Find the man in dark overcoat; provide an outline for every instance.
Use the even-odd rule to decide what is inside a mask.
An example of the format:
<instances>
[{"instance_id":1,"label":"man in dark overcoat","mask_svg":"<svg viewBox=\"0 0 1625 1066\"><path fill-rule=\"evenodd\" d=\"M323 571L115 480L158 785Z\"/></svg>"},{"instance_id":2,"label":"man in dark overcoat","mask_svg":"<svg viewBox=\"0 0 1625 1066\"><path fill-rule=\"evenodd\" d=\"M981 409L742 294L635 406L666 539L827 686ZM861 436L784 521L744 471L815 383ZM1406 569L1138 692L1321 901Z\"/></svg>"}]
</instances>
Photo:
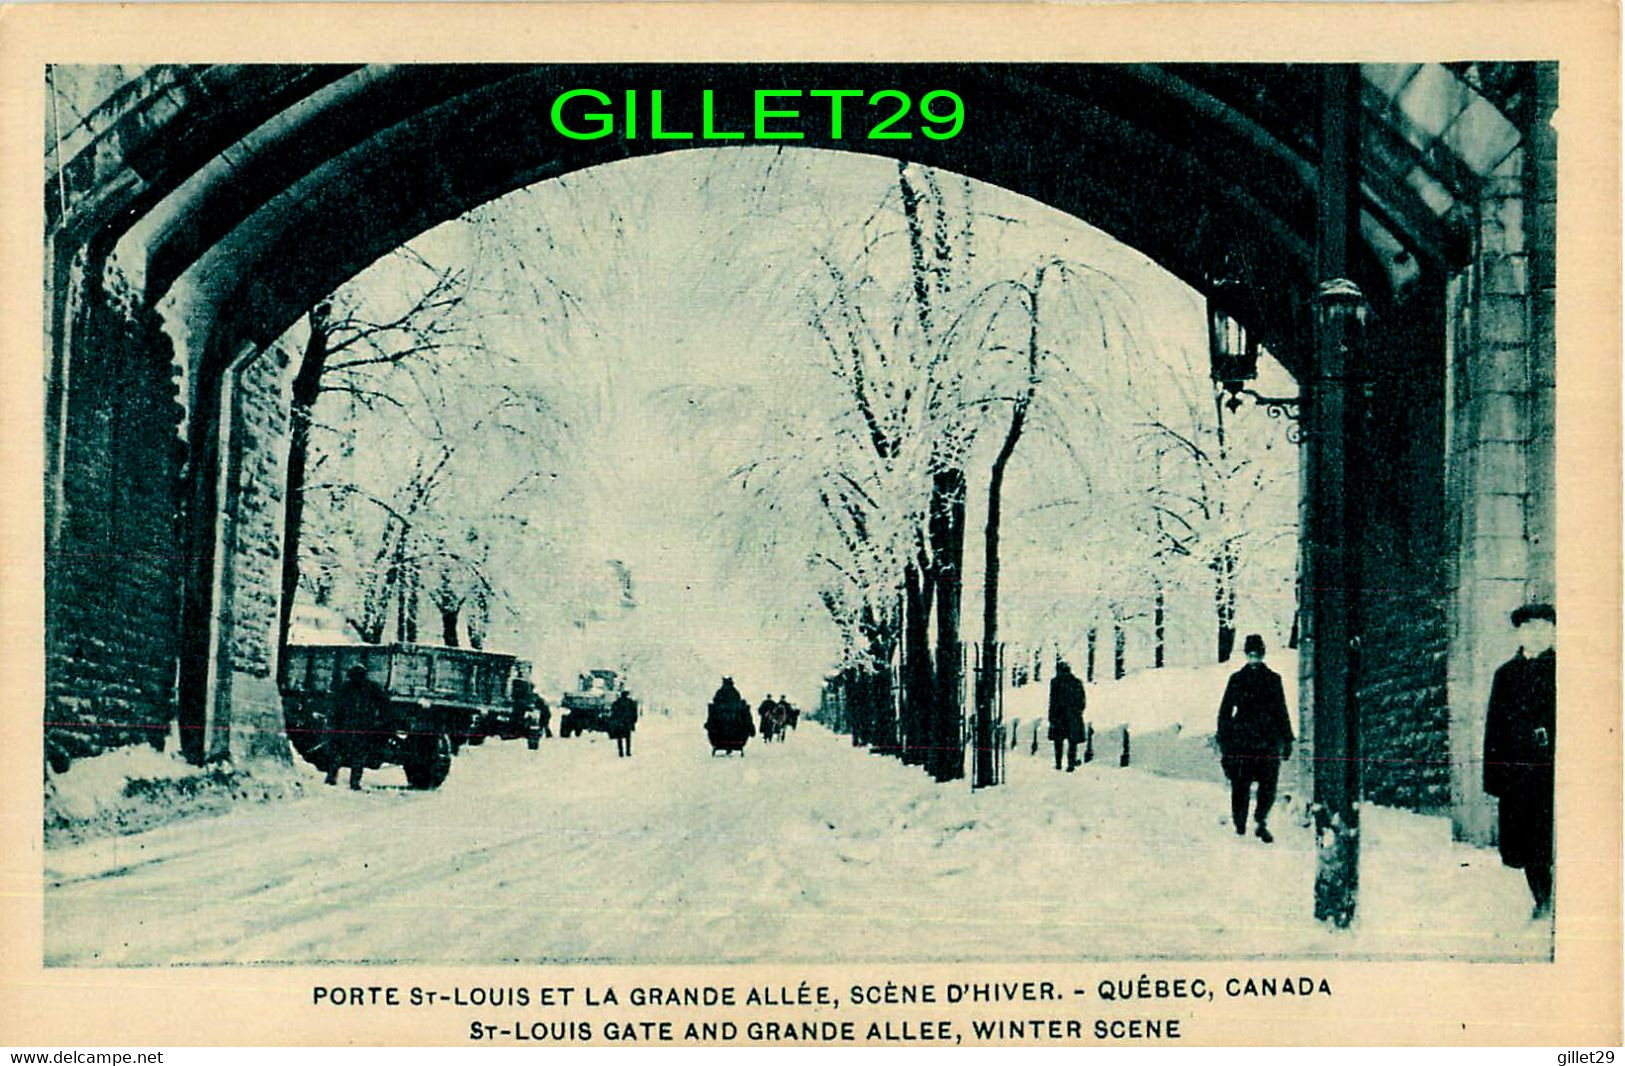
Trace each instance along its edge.
<instances>
[{"instance_id":1,"label":"man in dark overcoat","mask_svg":"<svg viewBox=\"0 0 1625 1066\"><path fill-rule=\"evenodd\" d=\"M350 766L349 788L360 791L363 772L370 759L374 739L387 705L387 696L382 688L368 677L365 665L357 664L350 667L346 679L333 694L328 747L332 753L325 784L336 785L339 768Z\"/></svg>"},{"instance_id":2,"label":"man in dark overcoat","mask_svg":"<svg viewBox=\"0 0 1625 1066\"><path fill-rule=\"evenodd\" d=\"M778 702L769 693L758 706L759 731L764 742L773 740L777 731Z\"/></svg>"},{"instance_id":3,"label":"man in dark overcoat","mask_svg":"<svg viewBox=\"0 0 1625 1066\"><path fill-rule=\"evenodd\" d=\"M631 746L632 733L635 729L638 716L638 704L624 689L611 706L609 714L609 735L616 740L618 757L630 757L632 753Z\"/></svg>"},{"instance_id":4,"label":"man in dark overcoat","mask_svg":"<svg viewBox=\"0 0 1625 1066\"><path fill-rule=\"evenodd\" d=\"M1056 770L1062 769L1063 747L1066 751L1066 772L1074 772L1078 764L1077 749L1084 736L1084 713L1086 698L1083 684L1073 673L1068 663L1059 661L1050 685L1048 711L1049 727L1048 734L1053 743Z\"/></svg>"},{"instance_id":5,"label":"man in dark overcoat","mask_svg":"<svg viewBox=\"0 0 1625 1066\"><path fill-rule=\"evenodd\" d=\"M1487 711L1483 769L1484 791L1499 799L1498 844L1504 865L1523 870L1534 901L1533 919L1541 919L1551 914L1553 883L1553 842L1555 719L1555 610L1550 604L1532 604L1518 608L1510 617L1520 639L1520 650L1495 673Z\"/></svg>"},{"instance_id":6,"label":"man in dark overcoat","mask_svg":"<svg viewBox=\"0 0 1625 1066\"><path fill-rule=\"evenodd\" d=\"M1275 797L1281 761L1289 757L1294 737L1290 722L1281 677L1264 663L1265 647L1262 636L1256 633L1246 636L1243 649L1248 662L1230 676L1220 705L1217 720L1217 740L1223 770L1231 785L1232 817L1237 835L1245 835L1252 785L1257 783L1256 836L1266 844L1274 841L1266 820Z\"/></svg>"}]
</instances>

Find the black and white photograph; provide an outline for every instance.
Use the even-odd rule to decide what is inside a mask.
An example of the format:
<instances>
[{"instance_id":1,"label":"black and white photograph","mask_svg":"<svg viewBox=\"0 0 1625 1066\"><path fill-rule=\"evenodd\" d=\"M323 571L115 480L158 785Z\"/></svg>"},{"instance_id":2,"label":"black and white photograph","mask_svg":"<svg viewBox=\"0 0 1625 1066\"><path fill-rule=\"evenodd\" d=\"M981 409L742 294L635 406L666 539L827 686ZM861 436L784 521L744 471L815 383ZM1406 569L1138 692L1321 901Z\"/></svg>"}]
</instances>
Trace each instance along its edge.
<instances>
[{"instance_id":1,"label":"black and white photograph","mask_svg":"<svg viewBox=\"0 0 1625 1066\"><path fill-rule=\"evenodd\" d=\"M1566 937L1619 938L1569 902L1592 870L1559 830L1589 706L1559 696L1558 643L1571 614L1618 601L1618 557L1570 593L1569 524L1559 533L1559 469L1592 453L1558 454L1559 305L1558 224L1570 68L1559 59L1410 49L1356 62L45 62L32 191L43 217L43 350L6 356L43 383L40 617L43 703L11 710L40 724L39 912L45 974L327 966L552 968L748 966L1069 964L1094 1001L1103 963L1252 963L1229 996L1333 996L1319 963L1433 963L1551 969ZM1605 686L1619 664L1595 630L1577 634ZM1592 445L1617 470L1617 427Z\"/></svg>"}]
</instances>

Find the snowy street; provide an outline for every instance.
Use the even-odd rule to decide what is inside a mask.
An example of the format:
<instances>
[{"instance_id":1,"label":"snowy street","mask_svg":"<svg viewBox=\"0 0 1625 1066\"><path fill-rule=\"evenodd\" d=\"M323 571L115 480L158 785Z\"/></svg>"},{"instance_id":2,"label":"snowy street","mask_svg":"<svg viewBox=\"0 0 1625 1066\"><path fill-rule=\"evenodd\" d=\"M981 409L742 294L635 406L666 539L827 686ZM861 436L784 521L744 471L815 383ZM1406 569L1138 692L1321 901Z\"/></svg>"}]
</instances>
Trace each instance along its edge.
<instances>
[{"instance_id":1,"label":"snowy street","mask_svg":"<svg viewBox=\"0 0 1625 1066\"><path fill-rule=\"evenodd\" d=\"M808 721L782 745L751 741L745 759L710 757L697 719L649 716L637 732L635 758L619 761L606 737L543 741L540 751L497 741L462 751L439 792L408 791L398 767L369 773L364 793L321 787L319 774L301 762L307 796L291 802L243 805L232 813L47 851L45 869L46 963L54 965L149 965L238 963L779 962L1292 957L1546 959L1548 931L1530 922L1524 880L1489 850L1451 844L1448 820L1367 807L1359 916L1353 929L1336 934L1311 919L1312 844L1296 803L1278 805L1273 847L1232 833L1223 787L1091 762L1072 775L1054 772L1046 755L1011 754L1008 785L974 795L963 782L939 787L916 769L860 751Z\"/></svg>"}]
</instances>

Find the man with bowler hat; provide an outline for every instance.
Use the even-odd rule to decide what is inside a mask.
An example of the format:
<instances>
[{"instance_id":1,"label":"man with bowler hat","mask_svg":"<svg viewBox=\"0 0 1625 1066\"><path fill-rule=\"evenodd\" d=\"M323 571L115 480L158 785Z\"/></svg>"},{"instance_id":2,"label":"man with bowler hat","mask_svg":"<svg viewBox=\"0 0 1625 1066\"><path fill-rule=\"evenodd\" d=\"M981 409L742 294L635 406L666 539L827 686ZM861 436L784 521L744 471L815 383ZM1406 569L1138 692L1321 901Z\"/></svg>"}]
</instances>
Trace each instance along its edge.
<instances>
[{"instance_id":1,"label":"man with bowler hat","mask_svg":"<svg viewBox=\"0 0 1625 1066\"><path fill-rule=\"evenodd\" d=\"M1281 677L1264 664L1265 648L1263 638L1255 632L1245 637L1244 647L1247 663L1231 675L1220 704L1217 722L1217 738L1223 770L1231 785L1232 817L1237 835L1245 835L1252 784L1257 783L1256 836L1266 844L1274 841L1266 822L1275 797L1281 761L1289 757L1294 736L1288 716Z\"/></svg>"}]
</instances>

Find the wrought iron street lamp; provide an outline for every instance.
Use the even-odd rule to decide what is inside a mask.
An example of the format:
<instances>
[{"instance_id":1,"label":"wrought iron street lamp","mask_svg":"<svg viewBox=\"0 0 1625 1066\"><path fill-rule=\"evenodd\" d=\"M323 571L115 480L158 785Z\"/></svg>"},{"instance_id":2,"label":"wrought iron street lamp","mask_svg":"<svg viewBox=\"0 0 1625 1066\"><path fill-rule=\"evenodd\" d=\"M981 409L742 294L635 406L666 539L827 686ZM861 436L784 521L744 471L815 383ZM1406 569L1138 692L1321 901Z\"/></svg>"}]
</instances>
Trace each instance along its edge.
<instances>
[{"instance_id":1,"label":"wrought iron street lamp","mask_svg":"<svg viewBox=\"0 0 1625 1066\"><path fill-rule=\"evenodd\" d=\"M1239 294L1236 286L1221 286L1208 297L1207 304L1211 375L1216 385L1230 395L1227 404L1232 413L1241 406L1240 395L1257 375L1258 349L1256 340L1235 316L1235 302Z\"/></svg>"},{"instance_id":2,"label":"wrought iron street lamp","mask_svg":"<svg viewBox=\"0 0 1625 1066\"><path fill-rule=\"evenodd\" d=\"M1302 440L1299 425L1300 398L1264 395L1248 385L1257 378L1259 350L1257 341L1237 316L1245 296L1244 287L1231 283L1218 286L1207 300L1211 376L1227 410L1235 414L1243 404L1242 396L1251 397L1272 418L1284 418L1287 422L1287 438L1295 444Z\"/></svg>"}]
</instances>

